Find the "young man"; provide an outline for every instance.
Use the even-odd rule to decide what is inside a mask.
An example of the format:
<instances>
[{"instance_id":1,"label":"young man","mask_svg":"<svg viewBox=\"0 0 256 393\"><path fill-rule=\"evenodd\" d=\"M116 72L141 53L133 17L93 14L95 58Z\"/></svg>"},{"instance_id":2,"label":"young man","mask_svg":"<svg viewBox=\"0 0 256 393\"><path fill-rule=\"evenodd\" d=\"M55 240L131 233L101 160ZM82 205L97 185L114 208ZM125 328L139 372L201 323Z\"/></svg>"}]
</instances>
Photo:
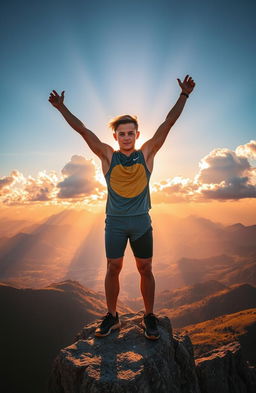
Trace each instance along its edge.
<instances>
[{"instance_id":1,"label":"young man","mask_svg":"<svg viewBox=\"0 0 256 393\"><path fill-rule=\"evenodd\" d=\"M114 118L109 124L114 131L113 135L119 145L119 150L115 151L110 145L101 142L98 137L68 110L64 104L64 90L60 95L54 90L50 95L49 100L52 105L57 108L72 128L76 130L85 140L93 152L101 159L103 172L107 183L108 191L108 197L106 207L105 232L105 244L107 260L107 270L105 280L105 292L108 311L94 334L100 337L108 335L112 329L118 329L121 325L116 307L119 290L119 275L122 268L124 253L128 239L132 249L141 278L140 286L145 306L145 311L142 321L145 336L149 339L155 340L159 338L159 333L157 325L158 320L153 312L155 288L155 282L152 270L153 240L152 233L151 218L148 212L151 206L149 187L149 182L153 167L154 157L163 144L170 130L180 115L187 99L195 86L193 79L187 75L182 82L177 79L182 90L176 103L155 133L139 150L135 150L135 143L140 134L136 116L125 115Z\"/></svg>"}]
</instances>

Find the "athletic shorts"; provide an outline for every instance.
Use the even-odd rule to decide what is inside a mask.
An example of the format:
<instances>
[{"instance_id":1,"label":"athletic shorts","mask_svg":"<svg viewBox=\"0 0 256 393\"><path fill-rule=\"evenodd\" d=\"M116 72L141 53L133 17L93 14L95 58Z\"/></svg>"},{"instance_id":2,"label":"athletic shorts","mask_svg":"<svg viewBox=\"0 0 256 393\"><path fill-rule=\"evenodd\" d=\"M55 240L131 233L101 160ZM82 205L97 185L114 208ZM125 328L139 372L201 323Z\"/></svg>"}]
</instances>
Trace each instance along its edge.
<instances>
[{"instance_id":1,"label":"athletic shorts","mask_svg":"<svg viewBox=\"0 0 256 393\"><path fill-rule=\"evenodd\" d=\"M126 248L128 239L134 256L141 258L150 258L153 254L153 241L151 219L149 213L133 216L115 216L107 215L105 221L105 249L107 258L119 258L123 256Z\"/></svg>"}]
</instances>

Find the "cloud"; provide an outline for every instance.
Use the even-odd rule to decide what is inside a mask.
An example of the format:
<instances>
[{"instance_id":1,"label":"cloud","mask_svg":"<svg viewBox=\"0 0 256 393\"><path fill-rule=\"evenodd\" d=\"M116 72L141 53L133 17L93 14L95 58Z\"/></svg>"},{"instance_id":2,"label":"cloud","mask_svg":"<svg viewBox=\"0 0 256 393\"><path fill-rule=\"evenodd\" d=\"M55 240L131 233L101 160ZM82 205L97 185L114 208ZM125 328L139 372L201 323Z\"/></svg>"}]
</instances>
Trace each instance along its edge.
<instances>
[{"instance_id":1,"label":"cloud","mask_svg":"<svg viewBox=\"0 0 256 393\"><path fill-rule=\"evenodd\" d=\"M98 200L102 200L106 199L106 188L95 178L97 170L96 166L92 160L86 160L83 156L74 155L69 162L65 165L60 174L54 171L41 171L35 176L30 176L26 177L19 171L14 171L8 176L0 178L0 189L1 191L0 200L3 204L12 205L35 203L52 203L57 204L62 203L66 204L75 202L88 204L95 204Z\"/></svg>"},{"instance_id":2,"label":"cloud","mask_svg":"<svg viewBox=\"0 0 256 393\"><path fill-rule=\"evenodd\" d=\"M40 171L35 179L31 176L27 177L26 185L23 192L27 193L26 200L31 201L49 201L55 198L56 192L56 185L59 180L56 172L52 171L47 174L46 171Z\"/></svg>"},{"instance_id":3,"label":"cloud","mask_svg":"<svg viewBox=\"0 0 256 393\"><path fill-rule=\"evenodd\" d=\"M235 151L238 156L242 156L256 160L256 141L252 140L251 141L244 145L241 145L237 147Z\"/></svg>"},{"instance_id":4,"label":"cloud","mask_svg":"<svg viewBox=\"0 0 256 393\"><path fill-rule=\"evenodd\" d=\"M52 171L48 173L48 174L44 171L39 172L36 178L30 176L26 177L19 171L15 170L6 178L10 178L13 180L8 181L8 185L5 184L3 191L0 199L3 204L13 205L18 204L22 204L35 201L44 201L51 200L54 196L54 192L58 178L56 172Z\"/></svg>"},{"instance_id":5,"label":"cloud","mask_svg":"<svg viewBox=\"0 0 256 393\"><path fill-rule=\"evenodd\" d=\"M13 183L14 179L12 176L5 176L1 178L0 179L0 190L4 189L5 188L9 185Z\"/></svg>"},{"instance_id":6,"label":"cloud","mask_svg":"<svg viewBox=\"0 0 256 393\"><path fill-rule=\"evenodd\" d=\"M58 198L79 198L88 196L92 194L97 194L105 188L102 184L97 181L95 177L96 172L96 168L92 160L87 160L81 156L75 155L71 157L71 161L66 164L62 170L62 173L65 179L57 184L57 187L60 189L58 194Z\"/></svg>"},{"instance_id":7,"label":"cloud","mask_svg":"<svg viewBox=\"0 0 256 393\"><path fill-rule=\"evenodd\" d=\"M9 176L5 176L0 179L0 202L4 203L8 203L10 199L10 195L12 195L11 199L16 200L21 200L21 193L20 189L24 186L25 182L25 178L24 178L23 174L16 170L13 170L10 174Z\"/></svg>"},{"instance_id":8,"label":"cloud","mask_svg":"<svg viewBox=\"0 0 256 393\"><path fill-rule=\"evenodd\" d=\"M199 202L211 200L236 200L244 198L256 198L256 169L251 166L247 158L255 158L256 146L256 141L250 141L249 143L237 147L235 151L225 148L218 148L213 150L199 161L199 170L193 179L187 179L180 177L176 177L160 183L155 183L152 188L152 201L156 203L189 202L195 201Z\"/></svg>"},{"instance_id":9,"label":"cloud","mask_svg":"<svg viewBox=\"0 0 256 393\"><path fill-rule=\"evenodd\" d=\"M194 194L197 189L197 185L193 183L192 179L179 177L174 177L173 179L169 179L153 184L153 187L151 187L152 193L152 199L151 197L153 203L167 203L188 202L194 198Z\"/></svg>"},{"instance_id":10,"label":"cloud","mask_svg":"<svg viewBox=\"0 0 256 393\"><path fill-rule=\"evenodd\" d=\"M251 167L246 157L241 157L237 156L235 152L225 148L219 148L215 149L202 159L199 163L200 170L199 171L195 178L195 180L201 183L214 184L224 181L228 182L231 178L240 176Z\"/></svg>"},{"instance_id":11,"label":"cloud","mask_svg":"<svg viewBox=\"0 0 256 393\"><path fill-rule=\"evenodd\" d=\"M216 199L221 200L231 199L254 198L256 197L256 184L251 184L248 175L243 177L236 177L230 178L228 182L223 181L219 184L214 185L210 189L204 188L201 189L201 194L206 198Z\"/></svg>"}]
</instances>

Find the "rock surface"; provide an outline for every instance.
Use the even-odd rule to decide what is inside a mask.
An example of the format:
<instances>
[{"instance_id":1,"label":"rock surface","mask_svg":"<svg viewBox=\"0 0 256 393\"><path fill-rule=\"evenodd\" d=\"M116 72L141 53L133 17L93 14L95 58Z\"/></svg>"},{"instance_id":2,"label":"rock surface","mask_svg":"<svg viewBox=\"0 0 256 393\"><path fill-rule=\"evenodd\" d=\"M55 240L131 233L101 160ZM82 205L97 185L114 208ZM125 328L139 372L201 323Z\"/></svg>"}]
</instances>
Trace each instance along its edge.
<instances>
[{"instance_id":1,"label":"rock surface","mask_svg":"<svg viewBox=\"0 0 256 393\"><path fill-rule=\"evenodd\" d=\"M238 342L234 342L215 349L209 352L203 357L196 360L196 367L198 379L201 391L201 393L214 393L218 392L223 393L256 393L256 376L255 369L248 366L246 362L243 359L240 346Z\"/></svg>"},{"instance_id":2,"label":"rock surface","mask_svg":"<svg viewBox=\"0 0 256 393\"><path fill-rule=\"evenodd\" d=\"M144 312L141 311L135 314L125 314L120 317L122 326L121 330L112 331L110 335L105 337L94 337L94 332L100 320L84 327L81 333L77 335L73 344L61 350L59 354L54 360L52 372L49 381L49 393L136 393L200 393L195 368L192 344L188 336L173 336L170 321L167 317L159 317L160 340L152 341L146 338L141 323Z\"/></svg>"},{"instance_id":3,"label":"rock surface","mask_svg":"<svg viewBox=\"0 0 256 393\"><path fill-rule=\"evenodd\" d=\"M139 312L121 315L120 319L122 326L120 330L112 331L110 335L105 337L95 337L94 332L101 320L86 325L80 333L76 336L73 344L61 350L54 361L51 375L49 379L49 393L217 393L256 393L256 371L244 361L239 343L233 342L210 351L194 361L193 347L188 335L173 334L169 317L159 317L160 340L152 341L147 339L144 335L144 331L141 325L143 311Z\"/></svg>"}]
</instances>

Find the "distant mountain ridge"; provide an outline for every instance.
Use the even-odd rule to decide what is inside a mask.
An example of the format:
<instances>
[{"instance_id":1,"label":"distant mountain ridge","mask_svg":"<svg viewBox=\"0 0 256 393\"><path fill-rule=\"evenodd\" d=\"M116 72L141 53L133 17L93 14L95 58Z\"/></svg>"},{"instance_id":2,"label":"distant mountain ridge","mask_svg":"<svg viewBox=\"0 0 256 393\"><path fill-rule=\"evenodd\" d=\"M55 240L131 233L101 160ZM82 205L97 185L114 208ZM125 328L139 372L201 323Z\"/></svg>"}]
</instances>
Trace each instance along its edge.
<instances>
[{"instance_id":1,"label":"distant mountain ridge","mask_svg":"<svg viewBox=\"0 0 256 393\"><path fill-rule=\"evenodd\" d=\"M106 262L104 246L104 215L68 209L35 223L17 220L17 228L21 229L11 237L6 236L15 228L15 220L4 219L0 239L0 280L11 283L17 283L20 287L25 286L40 288L54 281L59 281L68 279L81 281L84 285L98 291L104 278L104 273ZM194 284L201 281L217 280L225 285L247 282L252 285L256 285L256 225L246 226L240 223L227 226L201 217L192 215L184 218L159 214L154 217L155 227L159 228L155 233L154 241L158 245L155 249L154 261L155 277L160 288L167 289L173 289ZM127 274L122 277L123 283L120 289L121 296L128 297L132 294L140 296L139 286L134 286L135 271L132 278ZM168 225L171 216L172 226ZM93 246L98 243L98 247Z\"/></svg>"},{"instance_id":2,"label":"distant mountain ridge","mask_svg":"<svg viewBox=\"0 0 256 393\"><path fill-rule=\"evenodd\" d=\"M220 316L210 320L181 328L175 330L180 333L188 334L191 339L193 345L196 358L201 357L206 353L217 347L228 344L236 340L240 342L245 359L249 361L252 365L256 366L256 308L248 309L231 314Z\"/></svg>"},{"instance_id":3,"label":"distant mountain ridge","mask_svg":"<svg viewBox=\"0 0 256 393\"><path fill-rule=\"evenodd\" d=\"M230 287L208 296L196 302L188 304L185 304L175 309L165 308L158 310L159 315L166 315L171 319L172 323L175 328L182 327L212 319L222 315L234 313L243 310L256 307L256 288L248 284L243 284L241 285L237 285Z\"/></svg>"}]
</instances>

